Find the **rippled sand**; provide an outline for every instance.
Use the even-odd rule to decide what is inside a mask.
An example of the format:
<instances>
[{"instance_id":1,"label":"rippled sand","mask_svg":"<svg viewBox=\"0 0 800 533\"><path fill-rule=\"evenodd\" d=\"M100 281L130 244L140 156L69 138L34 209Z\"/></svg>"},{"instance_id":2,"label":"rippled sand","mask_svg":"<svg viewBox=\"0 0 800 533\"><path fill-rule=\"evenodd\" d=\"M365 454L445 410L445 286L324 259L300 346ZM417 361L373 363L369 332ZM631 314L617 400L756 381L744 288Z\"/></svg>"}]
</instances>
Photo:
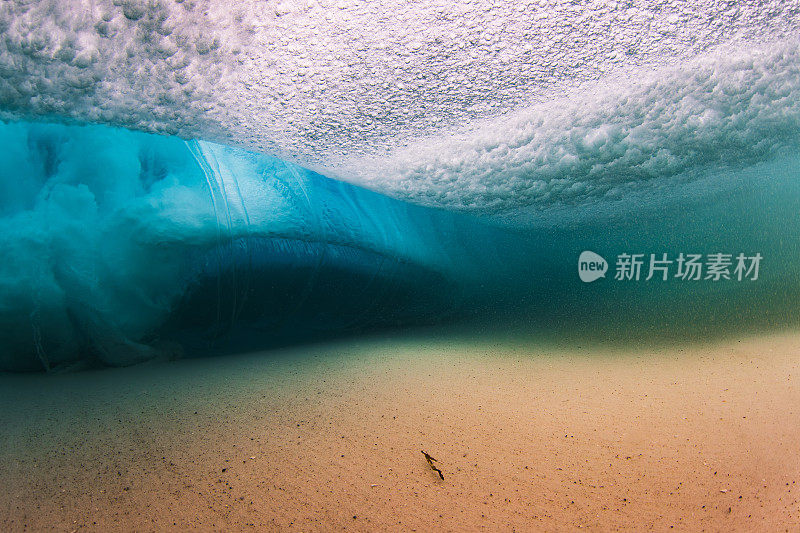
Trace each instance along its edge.
<instances>
[{"instance_id":1,"label":"rippled sand","mask_svg":"<svg viewBox=\"0 0 800 533\"><path fill-rule=\"evenodd\" d=\"M308 346L274 353L168 363L57 376L5 376L0 378L0 529L7 531L54 529L67 531L166 530L497 530L647 529L773 531L795 528L800 511L800 334L782 334L667 349L604 349L427 337L373 338ZM436 459L444 480L428 467L422 449Z\"/></svg>"}]
</instances>

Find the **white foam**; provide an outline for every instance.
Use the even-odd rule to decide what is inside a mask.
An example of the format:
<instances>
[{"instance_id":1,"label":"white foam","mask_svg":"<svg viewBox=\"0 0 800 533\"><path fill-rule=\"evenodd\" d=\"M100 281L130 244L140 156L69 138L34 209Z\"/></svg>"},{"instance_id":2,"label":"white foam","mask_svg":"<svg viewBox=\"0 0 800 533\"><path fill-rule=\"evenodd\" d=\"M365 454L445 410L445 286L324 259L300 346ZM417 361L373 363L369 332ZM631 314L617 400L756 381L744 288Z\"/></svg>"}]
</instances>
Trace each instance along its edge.
<instances>
[{"instance_id":1,"label":"white foam","mask_svg":"<svg viewBox=\"0 0 800 533\"><path fill-rule=\"evenodd\" d=\"M524 207L561 207L617 199L636 193L674 194L674 188L723 169L735 171L798 148L800 137L800 49L794 44L780 43L747 50L729 48L688 61L678 67L662 68L652 73L634 72L640 79L614 77L614 83L593 82L565 97L548 101L498 118L486 120L467 130L416 141L384 158L362 162L358 175L365 183L394 188L417 202L496 213Z\"/></svg>"},{"instance_id":2,"label":"white foam","mask_svg":"<svg viewBox=\"0 0 800 533\"><path fill-rule=\"evenodd\" d=\"M496 212L527 206L579 203L591 199L619 195L665 176L689 175L707 165L740 165L770 157L775 150L796 145L800 111L800 55L796 35L800 20L798 2L663 1L642 6L634 2L480 1L462 4L441 0L367 2L146 0L49 1L0 3L0 116L7 118L65 119L113 124L141 130L221 141L275 154L392 195L431 205Z\"/></svg>"}]
</instances>

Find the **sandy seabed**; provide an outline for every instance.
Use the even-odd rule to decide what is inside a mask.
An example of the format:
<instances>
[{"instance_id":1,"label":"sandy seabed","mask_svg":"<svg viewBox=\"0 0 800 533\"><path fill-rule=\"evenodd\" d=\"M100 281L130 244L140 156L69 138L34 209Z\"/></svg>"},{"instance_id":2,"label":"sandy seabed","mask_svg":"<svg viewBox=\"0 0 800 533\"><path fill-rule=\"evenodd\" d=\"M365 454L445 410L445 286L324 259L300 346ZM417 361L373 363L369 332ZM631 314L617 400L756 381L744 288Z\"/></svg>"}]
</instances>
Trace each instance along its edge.
<instances>
[{"instance_id":1,"label":"sandy seabed","mask_svg":"<svg viewBox=\"0 0 800 533\"><path fill-rule=\"evenodd\" d=\"M568 531L573 530L796 531L800 524L800 333L785 333L682 347L626 349L538 346L523 342L450 339L431 336L372 338L313 345L263 354L151 364L137 367L55 375L0 376L0 531L48 530L75 531L253 530L258 531ZM444 481L427 465L422 449L437 459Z\"/></svg>"}]
</instances>

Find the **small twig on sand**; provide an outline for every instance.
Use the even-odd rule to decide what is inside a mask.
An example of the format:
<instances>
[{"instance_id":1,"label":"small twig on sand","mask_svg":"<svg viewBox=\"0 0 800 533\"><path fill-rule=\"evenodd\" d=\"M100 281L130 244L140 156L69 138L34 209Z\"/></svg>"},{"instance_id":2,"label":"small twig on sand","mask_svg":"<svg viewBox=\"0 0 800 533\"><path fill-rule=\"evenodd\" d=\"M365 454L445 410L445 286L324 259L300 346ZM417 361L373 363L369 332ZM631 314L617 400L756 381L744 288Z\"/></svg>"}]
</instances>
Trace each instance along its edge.
<instances>
[{"instance_id":1,"label":"small twig on sand","mask_svg":"<svg viewBox=\"0 0 800 533\"><path fill-rule=\"evenodd\" d=\"M442 480L444 480L444 477L442 471L433 464L435 462L439 462L437 460L424 451L422 451L422 455L423 454L431 469L437 472Z\"/></svg>"}]
</instances>

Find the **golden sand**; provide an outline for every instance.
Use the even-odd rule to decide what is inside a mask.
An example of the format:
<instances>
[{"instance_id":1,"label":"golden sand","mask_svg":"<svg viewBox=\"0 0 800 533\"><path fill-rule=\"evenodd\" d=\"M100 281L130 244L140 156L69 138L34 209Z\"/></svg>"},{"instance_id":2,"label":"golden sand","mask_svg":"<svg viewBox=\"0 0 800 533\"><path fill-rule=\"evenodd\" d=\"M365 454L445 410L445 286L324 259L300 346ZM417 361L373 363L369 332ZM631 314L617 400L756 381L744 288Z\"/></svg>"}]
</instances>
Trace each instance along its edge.
<instances>
[{"instance_id":1,"label":"golden sand","mask_svg":"<svg viewBox=\"0 0 800 533\"><path fill-rule=\"evenodd\" d=\"M800 334L780 334L691 347L625 350L538 347L523 344L387 338L322 344L267 354L167 363L58 376L8 376L0 378L3 437L0 443L0 530L125 531L203 530L354 531L551 531L587 530L794 531L800 523ZM445 480L431 469L422 451L435 458Z\"/></svg>"}]
</instances>

